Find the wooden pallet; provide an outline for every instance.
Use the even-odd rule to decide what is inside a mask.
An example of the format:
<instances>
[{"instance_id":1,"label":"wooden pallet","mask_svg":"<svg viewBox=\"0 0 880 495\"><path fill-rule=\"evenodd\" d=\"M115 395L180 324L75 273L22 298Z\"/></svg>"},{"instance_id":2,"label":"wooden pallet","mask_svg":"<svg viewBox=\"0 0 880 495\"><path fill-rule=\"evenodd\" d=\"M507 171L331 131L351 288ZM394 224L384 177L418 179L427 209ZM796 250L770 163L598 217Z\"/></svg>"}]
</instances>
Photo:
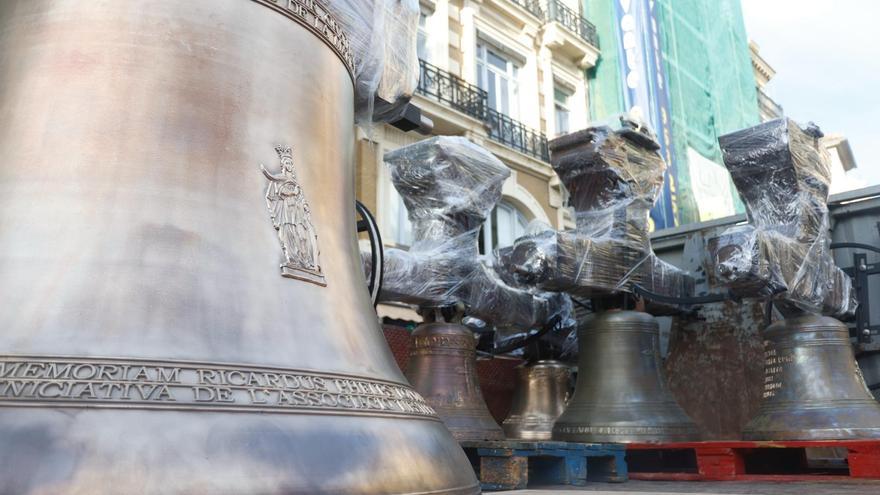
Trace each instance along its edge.
<instances>
[{"instance_id":1,"label":"wooden pallet","mask_svg":"<svg viewBox=\"0 0 880 495\"><path fill-rule=\"evenodd\" d=\"M880 440L854 440L850 441L718 441L654 444L646 443L627 444L627 461L630 479L650 480L781 481L838 480L842 477L870 479L880 479ZM832 459L815 459L816 452L828 452L833 449ZM820 451L811 450L812 455L808 456L808 449L824 449Z\"/></svg>"},{"instance_id":2,"label":"wooden pallet","mask_svg":"<svg viewBox=\"0 0 880 495\"><path fill-rule=\"evenodd\" d=\"M557 442L535 442L515 440L497 441L476 441L462 442L462 446L470 459L484 490L507 490L527 488L530 484L583 486L588 481L622 482L627 480L627 467L625 461L625 446L621 444L592 444Z\"/></svg>"}]
</instances>

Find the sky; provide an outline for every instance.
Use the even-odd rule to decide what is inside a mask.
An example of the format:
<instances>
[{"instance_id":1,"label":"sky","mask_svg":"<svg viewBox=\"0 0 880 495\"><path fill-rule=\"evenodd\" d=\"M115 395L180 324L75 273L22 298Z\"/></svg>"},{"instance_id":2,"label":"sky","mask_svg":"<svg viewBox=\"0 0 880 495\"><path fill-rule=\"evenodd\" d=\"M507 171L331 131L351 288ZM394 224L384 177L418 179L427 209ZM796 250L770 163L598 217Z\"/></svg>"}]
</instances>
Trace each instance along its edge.
<instances>
[{"instance_id":1,"label":"sky","mask_svg":"<svg viewBox=\"0 0 880 495\"><path fill-rule=\"evenodd\" d=\"M827 133L840 133L849 139L858 168L847 175L856 186L880 185L880 0L741 0L747 33L760 46L760 54L777 72L768 86L768 94L784 108L786 115L800 122L814 121Z\"/></svg>"}]
</instances>

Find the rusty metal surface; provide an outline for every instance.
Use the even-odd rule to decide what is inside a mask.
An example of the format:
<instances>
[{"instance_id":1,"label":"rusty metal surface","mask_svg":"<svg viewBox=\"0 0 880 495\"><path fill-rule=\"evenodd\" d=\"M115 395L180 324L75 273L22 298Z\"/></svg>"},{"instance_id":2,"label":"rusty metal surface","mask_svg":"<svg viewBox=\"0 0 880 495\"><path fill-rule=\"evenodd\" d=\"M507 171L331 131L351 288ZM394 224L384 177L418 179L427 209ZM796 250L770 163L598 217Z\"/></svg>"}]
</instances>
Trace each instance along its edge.
<instances>
[{"instance_id":1,"label":"rusty metal surface","mask_svg":"<svg viewBox=\"0 0 880 495\"><path fill-rule=\"evenodd\" d=\"M670 390L681 406L698 426L704 440L740 439L743 426L757 411L761 398L763 383L763 346L760 334L764 311L761 303L745 300L742 306L731 302L705 304L694 318L673 320L668 356L664 364Z\"/></svg>"}]
</instances>

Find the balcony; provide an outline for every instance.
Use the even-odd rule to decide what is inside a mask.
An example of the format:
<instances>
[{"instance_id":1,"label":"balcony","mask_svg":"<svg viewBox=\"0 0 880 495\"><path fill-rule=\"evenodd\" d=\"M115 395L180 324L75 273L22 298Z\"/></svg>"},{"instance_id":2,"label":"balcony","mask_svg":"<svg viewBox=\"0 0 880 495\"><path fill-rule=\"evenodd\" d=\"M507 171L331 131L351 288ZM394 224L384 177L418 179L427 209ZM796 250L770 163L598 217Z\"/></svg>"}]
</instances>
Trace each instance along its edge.
<instances>
[{"instance_id":1,"label":"balcony","mask_svg":"<svg viewBox=\"0 0 880 495\"><path fill-rule=\"evenodd\" d=\"M493 109L487 109L486 120L489 138L525 154L535 157L545 162L549 162L549 150L546 136Z\"/></svg>"},{"instance_id":2,"label":"balcony","mask_svg":"<svg viewBox=\"0 0 880 495\"><path fill-rule=\"evenodd\" d=\"M480 120L484 120L488 103L488 94L478 87L423 60L419 60L420 66L420 75L417 92L447 105L465 114Z\"/></svg>"},{"instance_id":3,"label":"balcony","mask_svg":"<svg viewBox=\"0 0 880 495\"><path fill-rule=\"evenodd\" d=\"M538 0L508 0L513 3L523 8L536 17L540 19L544 18L544 13Z\"/></svg>"},{"instance_id":4,"label":"balcony","mask_svg":"<svg viewBox=\"0 0 880 495\"><path fill-rule=\"evenodd\" d=\"M488 107L488 93L476 86L427 62L420 60L420 76L417 93L427 98L441 103L468 116L483 122L489 138L510 148L549 163L549 154L546 136L501 113Z\"/></svg>"},{"instance_id":5,"label":"balcony","mask_svg":"<svg viewBox=\"0 0 880 495\"><path fill-rule=\"evenodd\" d=\"M548 0L548 6L546 18L547 22L558 22L570 31L576 34L584 41L598 48L598 39L596 27L577 12L563 4L560 0Z\"/></svg>"},{"instance_id":6,"label":"balcony","mask_svg":"<svg viewBox=\"0 0 880 495\"><path fill-rule=\"evenodd\" d=\"M545 15L542 7L541 0L480 0L483 6L481 11L485 11L487 15L502 15L507 21L511 22L514 28L530 33L537 33L544 21Z\"/></svg>"},{"instance_id":7,"label":"balcony","mask_svg":"<svg viewBox=\"0 0 880 495\"><path fill-rule=\"evenodd\" d=\"M545 15L544 44L556 52L570 59L580 68L586 69L594 66L599 56L597 31L595 26L577 12L564 4L559 0L547 0Z\"/></svg>"}]
</instances>

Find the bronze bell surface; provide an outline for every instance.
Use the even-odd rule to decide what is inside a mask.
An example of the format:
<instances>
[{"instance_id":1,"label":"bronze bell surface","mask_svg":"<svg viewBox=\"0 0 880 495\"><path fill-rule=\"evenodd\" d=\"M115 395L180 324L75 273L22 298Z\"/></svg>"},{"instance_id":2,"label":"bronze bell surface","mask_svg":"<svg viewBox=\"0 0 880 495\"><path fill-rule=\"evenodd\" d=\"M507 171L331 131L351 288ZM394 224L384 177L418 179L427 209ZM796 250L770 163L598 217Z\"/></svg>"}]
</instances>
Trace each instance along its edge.
<instances>
[{"instance_id":1,"label":"bronze bell surface","mask_svg":"<svg viewBox=\"0 0 880 495\"><path fill-rule=\"evenodd\" d=\"M756 416L747 423L742 435L748 440L834 440L872 438L880 438L880 405L873 398L855 361L847 327L836 319L823 316L806 315L787 318L771 325L763 332L765 353L765 373L763 399Z\"/></svg>"},{"instance_id":2,"label":"bronze bell surface","mask_svg":"<svg viewBox=\"0 0 880 495\"><path fill-rule=\"evenodd\" d=\"M485 402L478 382L476 368L476 341L471 330L460 324L448 323L425 323L418 326L412 334L410 355L406 376L412 385L435 411L458 441L479 440L504 440L504 432L491 415Z\"/></svg>"},{"instance_id":3,"label":"bronze bell surface","mask_svg":"<svg viewBox=\"0 0 880 495\"><path fill-rule=\"evenodd\" d=\"M354 89L350 39L321 1L227 0L94 1L90 0L5 0L0 3L0 311L0 494L120 494L476 494L480 489L465 454L424 399L409 386L392 358L366 291L357 248L354 208Z\"/></svg>"},{"instance_id":4,"label":"bronze bell surface","mask_svg":"<svg viewBox=\"0 0 880 495\"><path fill-rule=\"evenodd\" d=\"M551 440L553 425L564 410L569 397L569 390L571 378L571 371L569 366L561 362L553 360L542 360L530 365L517 367L517 384L510 413L502 423L502 427L507 437L528 440Z\"/></svg>"},{"instance_id":5,"label":"bronze bell surface","mask_svg":"<svg viewBox=\"0 0 880 495\"><path fill-rule=\"evenodd\" d=\"M553 438L557 440L584 442L668 442L697 440L699 435L696 426L675 401L667 387L659 354L659 328L654 318L645 313L632 311L607 311L596 315L593 320L579 329L579 366L578 379L573 396L561 417L557 420L553 430Z\"/></svg>"}]
</instances>

